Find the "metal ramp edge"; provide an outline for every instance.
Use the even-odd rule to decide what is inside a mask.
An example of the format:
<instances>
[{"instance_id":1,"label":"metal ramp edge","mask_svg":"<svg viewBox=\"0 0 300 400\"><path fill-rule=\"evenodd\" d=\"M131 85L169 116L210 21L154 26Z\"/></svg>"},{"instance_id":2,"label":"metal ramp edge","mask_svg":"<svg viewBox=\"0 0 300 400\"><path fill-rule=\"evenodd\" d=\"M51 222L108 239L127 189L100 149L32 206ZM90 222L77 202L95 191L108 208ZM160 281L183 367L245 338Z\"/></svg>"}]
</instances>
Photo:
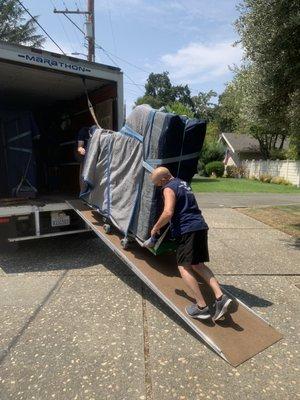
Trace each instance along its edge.
<instances>
[{"instance_id":1,"label":"metal ramp edge","mask_svg":"<svg viewBox=\"0 0 300 400\"><path fill-rule=\"evenodd\" d=\"M96 211L80 200L66 201L106 245L161 299L202 339L205 343L221 357L230 364L235 367L239 365L278 341L284 337L261 317L240 300L236 298L227 290L223 286L223 290L227 292L235 301L238 305L238 309L243 311L249 314L251 319L255 319L258 330L263 326L264 330L268 333L270 337L253 347L253 351L246 351L247 354L239 354L239 348L236 349L237 354L233 357L228 351L224 351L220 345L204 331L206 330L206 324L197 320L192 319L185 314L184 308L180 307L168 296L141 270L137 265L139 262L133 262L130 256L138 251L144 252L146 257L153 257L158 260L162 257L154 257L148 250L137 247L132 250L123 250L121 246L117 244L116 240L111 239L118 237L117 235L106 234L102 228L101 216ZM203 292L205 297L210 296L208 293ZM173 288L175 292L177 290L173 282ZM257 331L251 327L251 333ZM219 324L215 324L216 329L219 329ZM247 346L251 347L251 343L247 342ZM216 336L222 336L221 332ZM223 336L227 330L224 329ZM257 334L254 339L257 341ZM146 264L144 260L140 261ZM177 286L179 282L176 281ZM177 278L181 281L181 278Z\"/></svg>"}]
</instances>

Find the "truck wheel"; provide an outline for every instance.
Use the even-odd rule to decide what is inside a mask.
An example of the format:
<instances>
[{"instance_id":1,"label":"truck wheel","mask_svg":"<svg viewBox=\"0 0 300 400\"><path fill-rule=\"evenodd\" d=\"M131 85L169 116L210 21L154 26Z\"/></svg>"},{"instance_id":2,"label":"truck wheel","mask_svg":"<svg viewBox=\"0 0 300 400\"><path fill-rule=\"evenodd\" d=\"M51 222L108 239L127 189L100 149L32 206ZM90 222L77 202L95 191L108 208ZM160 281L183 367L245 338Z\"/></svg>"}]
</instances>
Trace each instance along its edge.
<instances>
[{"instance_id":1,"label":"truck wheel","mask_svg":"<svg viewBox=\"0 0 300 400\"><path fill-rule=\"evenodd\" d=\"M120 243L122 248L125 250L127 250L129 247L129 242L127 238L122 238L124 239L121 239Z\"/></svg>"},{"instance_id":2,"label":"truck wheel","mask_svg":"<svg viewBox=\"0 0 300 400\"><path fill-rule=\"evenodd\" d=\"M110 234L111 232L111 226L108 224L104 224L103 227L104 231L106 234Z\"/></svg>"}]
</instances>

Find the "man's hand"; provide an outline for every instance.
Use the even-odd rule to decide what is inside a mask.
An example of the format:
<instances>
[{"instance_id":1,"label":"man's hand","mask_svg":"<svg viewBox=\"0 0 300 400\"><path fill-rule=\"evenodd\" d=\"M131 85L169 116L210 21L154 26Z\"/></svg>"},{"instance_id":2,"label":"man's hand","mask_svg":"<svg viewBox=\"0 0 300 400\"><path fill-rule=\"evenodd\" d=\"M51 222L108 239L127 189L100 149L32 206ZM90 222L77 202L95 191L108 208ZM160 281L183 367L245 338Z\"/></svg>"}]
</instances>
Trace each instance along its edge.
<instances>
[{"instance_id":1,"label":"man's hand","mask_svg":"<svg viewBox=\"0 0 300 400\"><path fill-rule=\"evenodd\" d=\"M78 147L77 150L80 155L84 156L86 152L84 148L82 147Z\"/></svg>"},{"instance_id":2,"label":"man's hand","mask_svg":"<svg viewBox=\"0 0 300 400\"><path fill-rule=\"evenodd\" d=\"M154 226L151 231L151 237L153 237L157 234L160 234L160 229L159 229L155 226Z\"/></svg>"}]
</instances>

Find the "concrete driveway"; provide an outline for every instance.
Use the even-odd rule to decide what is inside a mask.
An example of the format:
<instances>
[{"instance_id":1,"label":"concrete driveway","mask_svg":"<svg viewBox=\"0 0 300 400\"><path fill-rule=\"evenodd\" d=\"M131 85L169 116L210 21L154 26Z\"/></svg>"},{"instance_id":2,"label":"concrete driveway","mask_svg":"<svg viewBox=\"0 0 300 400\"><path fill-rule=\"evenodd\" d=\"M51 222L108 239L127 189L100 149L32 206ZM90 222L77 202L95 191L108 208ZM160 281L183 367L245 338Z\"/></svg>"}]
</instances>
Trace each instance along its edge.
<instances>
[{"instance_id":1,"label":"concrete driveway","mask_svg":"<svg viewBox=\"0 0 300 400\"><path fill-rule=\"evenodd\" d=\"M267 193L217 193L219 192L211 193L197 193L196 197L201 208L216 208L223 207L227 208L250 207L270 206L274 206L296 204L300 204L300 188L299 190L299 194L295 193L289 194Z\"/></svg>"},{"instance_id":2,"label":"concrete driveway","mask_svg":"<svg viewBox=\"0 0 300 400\"><path fill-rule=\"evenodd\" d=\"M24 400L79 399L147 400L250 399L295 399L298 393L299 361L298 345L299 319L299 290L295 285L300 283L299 270L299 250L291 237L233 210L209 208L203 211L210 226L209 234L211 258L210 266L214 269L222 283L251 307L284 335L282 340L237 368L233 368L215 354L193 335L185 324L149 290L96 238L88 236L76 236L22 244L18 250L5 251L0 253L0 325L0 400Z\"/></svg>"}]
</instances>

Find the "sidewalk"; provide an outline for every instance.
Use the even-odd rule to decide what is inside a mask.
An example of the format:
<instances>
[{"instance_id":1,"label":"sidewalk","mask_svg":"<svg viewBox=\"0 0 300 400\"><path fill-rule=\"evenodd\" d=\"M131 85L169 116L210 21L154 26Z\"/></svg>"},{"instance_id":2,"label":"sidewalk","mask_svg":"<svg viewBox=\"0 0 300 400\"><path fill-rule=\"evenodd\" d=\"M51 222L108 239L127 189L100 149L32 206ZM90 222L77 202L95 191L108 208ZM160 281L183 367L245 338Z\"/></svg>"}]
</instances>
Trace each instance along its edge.
<instances>
[{"instance_id":1,"label":"sidewalk","mask_svg":"<svg viewBox=\"0 0 300 400\"><path fill-rule=\"evenodd\" d=\"M1 400L47 399L144 400L252 399L296 399L299 370L297 359L297 333L299 329L299 289L294 285L300 282L298 268L299 253L290 237L231 209L204 209L204 214L210 226L209 236L212 267L225 285L284 335L284 339L235 369L221 359L196 338L177 316L135 277L98 239L78 236L24 243L16 253L0 254L0 321L1 325L0 336L0 396Z\"/></svg>"}]
</instances>

